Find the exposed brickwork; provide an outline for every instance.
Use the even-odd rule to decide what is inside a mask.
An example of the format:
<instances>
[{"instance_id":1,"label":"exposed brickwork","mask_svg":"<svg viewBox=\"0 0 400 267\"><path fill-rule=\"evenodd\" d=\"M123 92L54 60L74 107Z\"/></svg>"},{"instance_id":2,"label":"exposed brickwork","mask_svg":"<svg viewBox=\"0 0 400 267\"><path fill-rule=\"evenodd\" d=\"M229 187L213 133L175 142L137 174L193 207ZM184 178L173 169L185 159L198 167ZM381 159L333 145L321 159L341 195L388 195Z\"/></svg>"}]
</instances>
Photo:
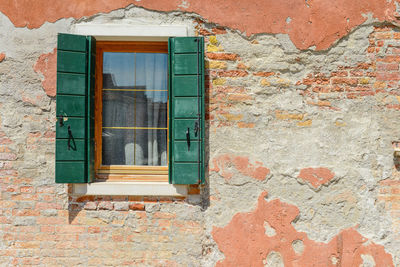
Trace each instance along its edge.
<instances>
[{"instance_id":1,"label":"exposed brickwork","mask_svg":"<svg viewBox=\"0 0 400 267\"><path fill-rule=\"evenodd\" d=\"M92 196L70 197L66 208L63 203L63 196L57 195L54 186L26 186L11 183L7 184L3 181L1 207L0 220L2 227L3 241L7 248L2 250L1 256L13 265L28 265L43 264L47 266L54 265L101 265L106 264L119 265L178 266L173 254L184 249L185 243L190 243L194 239L202 238L202 223L196 215L188 217L183 214L178 214L164 210L165 205L179 205L185 201L181 198L173 198L157 197L152 199L144 197L99 197Z\"/></svg>"},{"instance_id":2,"label":"exposed brickwork","mask_svg":"<svg viewBox=\"0 0 400 267\"><path fill-rule=\"evenodd\" d=\"M390 96L384 99L391 103L384 103L386 108L400 109L396 97L389 97L399 95L398 89L400 78L399 70L400 56L400 46L398 43L398 33L394 30L394 26L382 26L380 27L375 27L375 31L370 35L369 40L370 45L366 52L370 62L360 63L354 66L341 66L337 70L330 73L323 73L317 72L308 74L306 78L301 81L297 82L297 85L307 85L307 90L300 92L311 99L308 104L335 109L332 101L344 99L354 99L374 96L378 94L383 97ZM382 103L377 104L382 106Z\"/></svg>"}]
</instances>

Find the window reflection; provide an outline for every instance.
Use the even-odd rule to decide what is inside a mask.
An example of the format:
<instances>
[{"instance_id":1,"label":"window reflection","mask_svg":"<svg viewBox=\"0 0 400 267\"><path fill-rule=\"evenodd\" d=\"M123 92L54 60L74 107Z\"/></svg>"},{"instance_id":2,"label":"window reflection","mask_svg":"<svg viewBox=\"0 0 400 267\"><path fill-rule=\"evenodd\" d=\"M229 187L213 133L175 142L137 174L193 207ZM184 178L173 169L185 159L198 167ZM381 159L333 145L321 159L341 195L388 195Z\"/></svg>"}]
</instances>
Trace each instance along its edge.
<instances>
[{"instance_id":1,"label":"window reflection","mask_svg":"<svg viewBox=\"0 0 400 267\"><path fill-rule=\"evenodd\" d=\"M102 165L140 165L163 166L167 164L167 54L155 53L124 53L104 52L103 57L103 102L102 157Z\"/></svg>"}]
</instances>

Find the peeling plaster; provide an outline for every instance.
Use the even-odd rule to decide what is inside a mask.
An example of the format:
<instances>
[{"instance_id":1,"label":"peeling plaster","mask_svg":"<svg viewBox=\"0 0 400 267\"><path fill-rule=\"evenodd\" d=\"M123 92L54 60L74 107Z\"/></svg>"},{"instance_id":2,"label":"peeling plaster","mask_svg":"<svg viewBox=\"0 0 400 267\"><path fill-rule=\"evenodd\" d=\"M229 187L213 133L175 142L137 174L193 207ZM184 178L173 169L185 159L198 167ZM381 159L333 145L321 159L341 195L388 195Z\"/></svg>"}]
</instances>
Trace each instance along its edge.
<instances>
[{"instance_id":1,"label":"peeling plaster","mask_svg":"<svg viewBox=\"0 0 400 267\"><path fill-rule=\"evenodd\" d=\"M267 193L265 192L260 195L256 209L252 212L242 213L237 213L226 227L213 227L212 235L222 253L226 258L216 263L218 267L227 266L276 266L271 263L281 264L280 258L285 266L359 266L367 261L374 262L378 266L394 266L392 256L385 251L383 246L374 243L362 236L353 228L343 230L327 243L317 242L308 238L307 233L299 232L293 227L292 223L299 215L299 211L296 206L281 202L278 198L270 201L265 200ZM265 221L276 230L276 235L271 236L265 235Z\"/></svg>"},{"instance_id":2,"label":"peeling plaster","mask_svg":"<svg viewBox=\"0 0 400 267\"><path fill-rule=\"evenodd\" d=\"M56 72L57 60L57 56L56 47L52 52L45 54L41 55L38 59L34 66L34 71L38 73L41 73L44 77L42 80L42 85L44 90L48 96L55 97L56 95Z\"/></svg>"},{"instance_id":3,"label":"peeling plaster","mask_svg":"<svg viewBox=\"0 0 400 267\"><path fill-rule=\"evenodd\" d=\"M232 165L242 174L256 179L261 181L266 179L270 171L268 168L262 166L262 162L255 162L255 164L251 164L248 157L236 156L232 155L224 154L213 159L214 167L209 171L214 171L220 173L221 176L228 180L228 179L232 178L233 174L230 169Z\"/></svg>"},{"instance_id":4,"label":"peeling plaster","mask_svg":"<svg viewBox=\"0 0 400 267\"><path fill-rule=\"evenodd\" d=\"M19 0L8 0L0 2L0 11L8 16L15 26L19 27L38 28L45 22L54 22L62 18L80 18L94 15L100 12L109 12L113 10L126 7L131 4L153 10L170 12L183 9L187 12L197 13L208 21L239 30L249 36L262 33L287 33L298 49L305 49L314 47L318 50L326 49L339 39L348 34L350 30L365 22L370 17L382 21L396 21L394 15L396 8L394 3L383 0L356 0L352 1L340 0L333 2L328 0L314 1L293 0L287 1L279 1L269 0L265 1L251 0L245 2L218 0L188 1L176 0L170 1L148 0L138 2L134 0L99 1L91 0L54 1L46 0L31 1ZM290 24L283 18L291 18Z\"/></svg>"},{"instance_id":5,"label":"peeling plaster","mask_svg":"<svg viewBox=\"0 0 400 267\"><path fill-rule=\"evenodd\" d=\"M306 182L311 185L314 189L318 189L319 187L323 185L327 185L335 176L335 174L329 170L330 169L319 167L321 168L305 168L301 170L298 177Z\"/></svg>"}]
</instances>

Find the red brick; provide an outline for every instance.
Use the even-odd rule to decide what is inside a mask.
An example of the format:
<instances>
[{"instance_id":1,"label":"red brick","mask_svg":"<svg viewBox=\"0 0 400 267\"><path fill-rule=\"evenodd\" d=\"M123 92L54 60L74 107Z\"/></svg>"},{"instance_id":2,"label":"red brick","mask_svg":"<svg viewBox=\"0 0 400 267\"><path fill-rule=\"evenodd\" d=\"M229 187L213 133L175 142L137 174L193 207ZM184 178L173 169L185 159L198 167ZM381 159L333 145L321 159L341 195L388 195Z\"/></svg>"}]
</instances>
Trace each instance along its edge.
<instances>
[{"instance_id":1,"label":"red brick","mask_svg":"<svg viewBox=\"0 0 400 267\"><path fill-rule=\"evenodd\" d=\"M393 38L396 39L400 39L400 32L394 32L393 34Z\"/></svg>"},{"instance_id":2,"label":"red brick","mask_svg":"<svg viewBox=\"0 0 400 267\"><path fill-rule=\"evenodd\" d=\"M113 204L113 203L107 201L103 201L99 203L98 206L99 210L113 210L114 205Z\"/></svg>"},{"instance_id":3,"label":"red brick","mask_svg":"<svg viewBox=\"0 0 400 267\"><path fill-rule=\"evenodd\" d=\"M243 70L250 68L244 64L240 62L239 62L236 67L238 69L245 69Z\"/></svg>"},{"instance_id":4,"label":"red brick","mask_svg":"<svg viewBox=\"0 0 400 267\"><path fill-rule=\"evenodd\" d=\"M55 231L55 226L50 226L44 225L46 226L41 226L40 230L41 232L45 232L54 233Z\"/></svg>"},{"instance_id":5,"label":"red brick","mask_svg":"<svg viewBox=\"0 0 400 267\"><path fill-rule=\"evenodd\" d=\"M332 84L344 84L348 85L353 86L357 85L358 81L357 79L353 78L332 78Z\"/></svg>"},{"instance_id":6,"label":"red brick","mask_svg":"<svg viewBox=\"0 0 400 267\"><path fill-rule=\"evenodd\" d=\"M336 71L331 73L331 77L346 77L348 76L348 72L346 71Z\"/></svg>"},{"instance_id":7,"label":"red brick","mask_svg":"<svg viewBox=\"0 0 400 267\"><path fill-rule=\"evenodd\" d=\"M276 73L272 72L256 72L252 74L255 76L268 77L273 75Z\"/></svg>"},{"instance_id":8,"label":"red brick","mask_svg":"<svg viewBox=\"0 0 400 267\"><path fill-rule=\"evenodd\" d=\"M373 46L371 46L367 48L367 52L370 53L374 53L375 51L375 47Z\"/></svg>"},{"instance_id":9,"label":"red brick","mask_svg":"<svg viewBox=\"0 0 400 267\"><path fill-rule=\"evenodd\" d=\"M378 63L377 66L377 70L380 71L388 71L399 70L399 64L397 63L390 63L386 64L382 63Z\"/></svg>"},{"instance_id":10,"label":"red brick","mask_svg":"<svg viewBox=\"0 0 400 267\"><path fill-rule=\"evenodd\" d=\"M212 31L214 34L226 34L227 32L225 28L221 27L215 27L217 28L213 28Z\"/></svg>"},{"instance_id":11,"label":"red brick","mask_svg":"<svg viewBox=\"0 0 400 267\"><path fill-rule=\"evenodd\" d=\"M202 28L198 29L199 36L200 35L204 36L208 36L212 35L212 33Z\"/></svg>"},{"instance_id":12,"label":"red brick","mask_svg":"<svg viewBox=\"0 0 400 267\"><path fill-rule=\"evenodd\" d=\"M248 72L243 70L229 70L225 71L219 71L218 74L219 77L244 77L248 75Z\"/></svg>"},{"instance_id":13,"label":"red brick","mask_svg":"<svg viewBox=\"0 0 400 267\"><path fill-rule=\"evenodd\" d=\"M141 196L129 196L128 199L128 201L137 201L138 202L143 201L143 197Z\"/></svg>"},{"instance_id":14,"label":"red brick","mask_svg":"<svg viewBox=\"0 0 400 267\"><path fill-rule=\"evenodd\" d=\"M37 224L46 225L61 225L67 223L68 223L68 218L58 217L37 217Z\"/></svg>"},{"instance_id":15,"label":"red brick","mask_svg":"<svg viewBox=\"0 0 400 267\"><path fill-rule=\"evenodd\" d=\"M55 192L55 191L53 186L40 186L36 188L36 192L39 193L48 193L50 194Z\"/></svg>"},{"instance_id":16,"label":"red brick","mask_svg":"<svg viewBox=\"0 0 400 267\"><path fill-rule=\"evenodd\" d=\"M20 192L23 193L32 193L34 192L34 188L31 186L23 186L20 188Z\"/></svg>"},{"instance_id":17,"label":"red brick","mask_svg":"<svg viewBox=\"0 0 400 267\"><path fill-rule=\"evenodd\" d=\"M380 185L389 186L400 186L400 180L392 180L388 179L386 180L382 180L380 183Z\"/></svg>"},{"instance_id":18,"label":"red brick","mask_svg":"<svg viewBox=\"0 0 400 267\"><path fill-rule=\"evenodd\" d=\"M379 62L400 62L400 55L387 55L384 57L378 57L376 60Z\"/></svg>"},{"instance_id":19,"label":"red brick","mask_svg":"<svg viewBox=\"0 0 400 267\"><path fill-rule=\"evenodd\" d=\"M171 219L176 218L176 214L163 212L156 212L153 214L153 218L160 219Z\"/></svg>"},{"instance_id":20,"label":"red brick","mask_svg":"<svg viewBox=\"0 0 400 267\"><path fill-rule=\"evenodd\" d=\"M86 228L82 226L72 225L64 225L60 226L56 226L56 230L54 230L58 233L83 233L85 229Z\"/></svg>"},{"instance_id":21,"label":"red brick","mask_svg":"<svg viewBox=\"0 0 400 267\"><path fill-rule=\"evenodd\" d=\"M391 25L386 25L384 26L378 26L374 27L374 31L377 32L384 32L391 31L395 28Z\"/></svg>"},{"instance_id":22,"label":"red brick","mask_svg":"<svg viewBox=\"0 0 400 267\"><path fill-rule=\"evenodd\" d=\"M352 70L354 71L350 71L350 74L351 76L360 77L364 75L364 72L361 70Z\"/></svg>"},{"instance_id":23,"label":"red brick","mask_svg":"<svg viewBox=\"0 0 400 267\"><path fill-rule=\"evenodd\" d=\"M399 81L400 79L400 73L396 72L377 72L376 78L377 80L388 81Z\"/></svg>"},{"instance_id":24,"label":"red brick","mask_svg":"<svg viewBox=\"0 0 400 267\"><path fill-rule=\"evenodd\" d=\"M41 195L41 200L47 202L51 202L55 201L55 197L52 195Z\"/></svg>"},{"instance_id":25,"label":"red brick","mask_svg":"<svg viewBox=\"0 0 400 267\"><path fill-rule=\"evenodd\" d=\"M144 211L145 209L145 205L140 203L132 203L130 204L129 205L129 209L132 210L137 210Z\"/></svg>"},{"instance_id":26,"label":"red brick","mask_svg":"<svg viewBox=\"0 0 400 267\"><path fill-rule=\"evenodd\" d=\"M40 215L40 212L37 210L22 209L20 210L15 209L12 211L12 215L15 216L36 216Z\"/></svg>"},{"instance_id":27,"label":"red brick","mask_svg":"<svg viewBox=\"0 0 400 267\"><path fill-rule=\"evenodd\" d=\"M3 190L5 192L17 192L19 191L19 187L16 185L9 185L11 186L4 187Z\"/></svg>"},{"instance_id":28,"label":"red brick","mask_svg":"<svg viewBox=\"0 0 400 267\"><path fill-rule=\"evenodd\" d=\"M227 98L229 101L238 102L242 102L247 100L251 100L252 98L252 96L251 95L243 94L229 94Z\"/></svg>"},{"instance_id":29,"label":"red brick","mask_svg":"<svg viewBox=\"0 0 400 267\"><path fill-rule=\"evenodd\" d=\"M365 69L365 70L370 68L371 66L371 64L369 63L359 63L357 66L358 69Z\"/></svg>"},{"instance_id":30,"label":"red brick","mask_svg":"<svg viewBox=\"0 0 400 267\"><path fill-rule=\"evenodd\" d=\"M96 197L94 196L83 196L79 197L74 201L79 203L82 202L94 201Z\"/></svg>"},{"instance_id":31,"label":"red brick","mask_svg":"<svg viewBox=\"0 0 400 267\"><path fill-rule=\"evenodd\" d=\"M252 123L238 122L237 125L239 128L253 128L256 126L254 125L256 124Z\"/></svg>"},{"instance_id":32,"label":"red brick","mask_svg":"<svg viewBox=\"0 0 400 267\"><path fill-rule=\"evenodd\" d=\"M0 153L0 160L15 160L17 158L16 154L12 153Z\"/></svg>"},{"instance_id":33,"label":"red brick","mask_svg":"<svg viewBox=\"0 0 400 267\"><path fill-rule=\"evenodd\" d=\"M238 55L237 54L229 53L206 53L206 55L209 59L224 60L229 60L233 61L237 59L238 57Z\"/></svg>"},{"instance_id":34,"label":"red brick","mask_svg":"<svg viewBox=\"0 0 400 267\"><path fill-rule=\"evenodd\" d=\"M99 233L101 232L101 228L99 227L94 226L90 226L89 228L88 226L88 233Z\"/></svg>"}]
</instances>

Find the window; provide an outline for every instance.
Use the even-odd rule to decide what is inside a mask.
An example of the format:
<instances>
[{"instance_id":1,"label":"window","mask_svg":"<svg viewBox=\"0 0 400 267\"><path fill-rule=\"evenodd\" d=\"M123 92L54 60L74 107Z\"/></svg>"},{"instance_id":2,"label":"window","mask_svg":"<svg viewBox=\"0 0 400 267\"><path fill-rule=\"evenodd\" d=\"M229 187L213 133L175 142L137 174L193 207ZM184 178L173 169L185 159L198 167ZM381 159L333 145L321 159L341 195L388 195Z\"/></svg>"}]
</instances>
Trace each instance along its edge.
<instances>
[{"instance_id":1,"label":"window","mask_svg":"<svg viewBox=\"0 0 400 267\"><path fill-rule=\"evenodd\" d=\"M56 183L84 183L96 181L95 179L135 180L167 180L173 184L196 184L204 181L204 80L203 39L199 37L178 37L170 38L168 44L163 42L96 42L94 37L66 34L59 34L58 41L57 86L56 167Z\"/></svg>"},{"instance_id":2,"label":"window","mask_svg":"<svg viewBox=\"0 0 400 267\"><path fill-rule=\"evenodd\" d=\"M95 109L95 161L96 179L120 180L168 181L168 155L167 151L168 129L168 118L167 114L168 100L168 42L97 42L96 57L96 71L95 104L98 108Z\"/></svg>"}]
</instances>

